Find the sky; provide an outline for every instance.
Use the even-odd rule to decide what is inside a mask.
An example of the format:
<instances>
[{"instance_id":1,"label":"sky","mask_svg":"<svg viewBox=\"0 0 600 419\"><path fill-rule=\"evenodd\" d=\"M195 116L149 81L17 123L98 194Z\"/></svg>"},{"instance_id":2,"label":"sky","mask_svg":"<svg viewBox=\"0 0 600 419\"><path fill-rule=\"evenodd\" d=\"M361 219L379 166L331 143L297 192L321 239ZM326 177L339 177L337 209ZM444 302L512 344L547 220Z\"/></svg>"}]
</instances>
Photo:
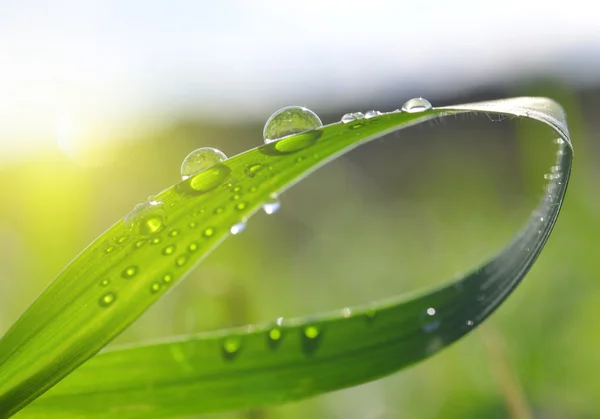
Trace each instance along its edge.
<instances>
[{"instance_id":1,"label":"sky","mask_svg":"<svg viewBox=\"0 0 600 419\"><path fill-rule=\"evenodd\" d=\"M74 133L90 141L154 123L158 125L182 115L232 120L265 119L281 106L296 104L325 109L395 92L423 96L434 90L438 96L525 74L555 74L576 82L600 79L600 36L596 14L587 11L588 0L562 2L510 0L486 2L472 0L388 1L343 1L309 0L289 2L267 0L173 1L18 1L0 0L0 150L4 156L26 155L41 147L68 147Z\"/></svg>"}]
</instances>

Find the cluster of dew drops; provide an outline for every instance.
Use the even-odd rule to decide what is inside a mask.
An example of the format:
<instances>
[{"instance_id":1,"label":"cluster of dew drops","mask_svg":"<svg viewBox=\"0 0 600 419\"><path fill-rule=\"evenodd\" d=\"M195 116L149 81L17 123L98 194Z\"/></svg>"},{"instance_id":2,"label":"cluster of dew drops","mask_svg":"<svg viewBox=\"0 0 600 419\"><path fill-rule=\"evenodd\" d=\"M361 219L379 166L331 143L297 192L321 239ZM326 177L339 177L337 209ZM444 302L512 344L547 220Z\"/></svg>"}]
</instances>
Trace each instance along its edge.
<instances>
[{"instance_id":1,"label":"cluster of dew drops","mask_svg":"<svg viewBox=\"0 0 600 419\"><path fill-rule=\"evenodd\" d=\"M324 126L317 114L304 106L289 106L278 110L266 121L263 131L263 137L266 144L294 135L318 129ZM124 223L129 226L138 225L142 235L153 235L164 228L163 202L151 195L146 202L138 204L125 218ZM210 147L201 147L189 153L182 163L180 171L182 180L186 180L193 176L227 160L227 156L220 150ZM422 98L413 98L404 103L396 112L416 113L432 109L430 102ZM311 352L315 347L311 343L316 343L321 334L318 325L308 325L302 331L302 338L305 343L305 352ZM430 307L425 310L422 316L423 332L431 333L439 327L435 309ZM223 356L229 359L234 357L241 348L241 337L228 337L223 343ZM363 119L370 119L382 115L380 111L371 110L364 113L360 112L346 113L341 119L342 123L347 124ZM283 335L282 326L283 318L279 318L274 327L267 332L269 346L273 349L277 347ZM262 207L266 214L273 214L279 210L280 204L277 195L271 195ZM99 301L101 307L109 307L116 299L116 293L108 292ZM230 233L235 235L243 231L247 220L243 220L230 227ZM133 266L123 271L123 276L129 278L136 275L137 268ZM367 309L364 314L368 320L372 320L377 312L373 309ZM341 311L344 317L350 317L351 311L348 307ZM172 254L175 246L167 246L163 253ZM172 280L172 275L166 274L162 280L166 284ZM161 287L158 283L153 283L151 289L154 293ZM108 279L101 282L102 287L109 285ZM205 231L205 236L213 231L209 232ZM472 322L468 322L468 326L472 326ZM109 252L111 248L104 250Z\"/></svg>"}]
</instances>

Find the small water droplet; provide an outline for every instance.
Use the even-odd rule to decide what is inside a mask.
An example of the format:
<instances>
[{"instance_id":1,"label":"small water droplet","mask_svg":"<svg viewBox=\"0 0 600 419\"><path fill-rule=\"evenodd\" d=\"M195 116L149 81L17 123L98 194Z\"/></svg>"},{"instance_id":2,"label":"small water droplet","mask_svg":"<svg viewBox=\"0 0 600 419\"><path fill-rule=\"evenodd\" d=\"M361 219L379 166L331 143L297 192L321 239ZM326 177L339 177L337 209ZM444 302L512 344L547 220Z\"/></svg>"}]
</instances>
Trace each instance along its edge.
<instances>
[{"instance_id":1,"label":"small water droplet","mask_svg":"<svg viewBox=\"0 0 600 419\"><path fill-rule=\"evenodd\" d=\"M150 242L150 244L156 245L157 244L158 244L163 240L159 237L157 237L153 238Z\"/></svg>"},{"instance_id":2,"label":"small water droplet","mask_svg":"<svg viewBox=\"0 0 600 419\"><path fill-rule=\"evenodd\" d=\"M187 256L183 255L181 256L179 256L176 260L176 265L180 267L184 265L187 261Z\"/></svg>"},{"instance_id":3,"label":"small water droplet","mask_svg":"<svg viewBox=\"0 0 600 419\"><path fill-rule=\"evenodd\" d=\"M352 314L352 310L348 307L346 307L342 309L342 316L345 318L349 318Z\"/></svg>"},{"instance_id":4,"label":"small water droplet","mask_svg":"<svg viewBox=\"0 0 600 419\"><path fill-rule=\"evenodd\" d=\"M222 214L224 212L224 208L222 207L218 207L212 212L216 215Z\"/></svg>"},{"instance_id":5,"label":"small water droplet","mask_svg":"<svg viewBox=\"0 0 600 419\"><path fill-rule=\"evenodd\" d=\"M364 313L365 317L366 315L367 320L372 321L375 317L377 313L376 309L374 308L367 308Z\"/></svg>"},{"instance_id":6,"label":"small water droplet","mask_svg":"<svg viewBox=\"0 0 600 419\"><path fill-rule=\"evenodd\" d=\"M471 320L467 320L466 325L470 327L472 327L474 324L475 323Z\"/></svg>"},{"instance_id":7,"label":"small water droplet","mask_svg":"<svg viewBox=\"0 0 600 419\"><path fill-rule=\"evenodd\" d=\"M113 292L109 292L105 294L105 295L101 297L99 301L99 305L102 307L107 307L111 305L116 299L116 294Z\"/></svg>"},{"instance_id":8,"label":"small water droplet","mask_svg":"<svg viewBox=\"0 0 600 419\"><path fill-rule=\"evenodd\" d=\"M140 248L147 243L146 242L145 240L138 240L135 244L136 249L137 248Z\"/></svg>"},{"instance_id":9,"label":"small water droplet","mask_svg":"<svg viewBox=\"0 0 600 419\"><path fill-rule=\"evenodd\" d=\"M133 265L128 267L122 271L122 277L128 279L133 277L137 274L138 270L137 266Z\"/></svg>"},{"instance_id":10,"label":"small water droplet","mask_svg":"<svg viewBox=\"0 0 600 419\"><path fill-rule=\"evenodd\" d=\"M436 312L435 308L431 307L425 311L422 321L423 323L422 330L427 333L430 333L434 331L439 327L440 323L439 319L436 316Z\"/></svg>"},{"instance_id":11,"label":"small water droplet","mask_svg":"<svg viewBox=\"0 0 600 419\"><path fill-rule=\"evenodd\" d=\"M360 112L356 112L352 113L347 113L342 116L341 121L342 122L346 124L352 122L365 118L365 115Z\"/></svg>"},{"instance_id":12,"label":"small water droplet","mask_svg":"<svg viewBox=\"0 0 600 419\"><path fill-rule=\"evenodd\" d=\"M187 225L191 228L195 228L197 227L197 223L194 221L191 222Z\"/></svg>"},{"instance_id":13,"label":"small water droplet","mask_svg":"<svg viewBox=\"0 0 600 419\"><path fill-rule=\"evenodd\" d=\"M318 327L314 326L307 326L304 330L304 334L307 338L312 339L316 339L319 335L319 331Z\"/></svg>"},{"instance_id":14,"label":"small water droplet","mask_svg":"<svg viewBox=\"0 0 600 419\"><path fill-rule=\"evenodd\" d=\"M100 286L105 287L109 285L110 284L110 280L109 279L105 279L100 282Z\"/></svg>"},{"instance_id":15,"label":"small water droplet","mask_svg":"<svg viewBox=\"0 0 600 419\"><path fill-rule=\"evenodd\" d=\"M122 235L124 236L121 236L116 240L118 244L122 244L126 242L128 238L128 236L126 235Z\"/></svg>"},{"instance_id":16,"label":"small water droplet","mask_svg":"<svg viewBox=\"0 0 600 419\"><path fill-rule=\"evenodd\" d=\"M198 250L199 246L195 241L194 243L192 243L188 246L188 250L191 252L196 252L194 251Z\"/></svg>"},{"instance_id":17,"label":"small water droplet","mask_svg":"<svg viewBox=\"0 0 600 419\"><path fill-rule=\"evenodd\" d=\"M167 284L171 282L173 278L171 274L165 274L163 277L163 282Z\"/></svg>"},{"instance_id":18,"label":"small water droplet","mask_svg":"<svg viewBox=\"0 0 600 419\"><path fill-rule=\"evenodd\" d=\"M365 119L368 119L379 116L382 114L380 111L372 110L370 110L365 113Z\"/></svg>"},{"instance_id":19,"label":"small water droplet","mask_svg":"<svg viewBox=\"0 0 600 419\"><path fill-rule=\"evenodd\" d=\"M242 341L240 337L228 337L223 340L222 353L224 358L231 360L236 357L241 349Z\"/></svg>"},{"instance_id":20,"label":"small water droplet","mask_svg":"<svg viewBox=\"0 0 600 419\"><path fill-rule=\"evenodd\" d=\"M165 255L169 255L173 254L176 248L176 246L174 245L170 245L166 247L165 247L162 252Z\"/></svg>"},{"instance_id":21,"label":"small water droplet","mask_svg":"<svg viewBox=\"0 0 600 419\"><path fill-rule=\"evenodd\" d=\"M211 227L209 227L205 229L203 233L203 236L208 238L209 237L213 236L215 232L215 229Z\"/></svg>"},{"instance_id":22,"label":"small water droplet","mask_svg":"<svg viewBox=\"0 0 600 419\"><path fill-rule=\"evenodd\" d=\"M179 234L179 230L174 229L176 230L172 230L169 232L169 236L174 237L178 236Z\"/></svg>"},{"instance_id":23,"label":"small water droplet","mask_svg":"<svg viewBox=\"0 0 600 419\"><path fill-rule=\"evenodd\" d=\"M283 335L282 329L279 327L273 327L267 332L268 344L271 349L276 349L281 343L281 342Z\"/></svg>"},{"instance_id":24,"label":"small water droplet","mask_svg":"<svg viewBox=\"0 0 600 419\"><path fill-rule=\"evenodd\" d=\"M305 327L302 331L302 346L303 352L307 355L312 355L316 350L321 340L322 334L318 326L314 325L310 325Z\"/></svg>"},{"instance_id":25,"label":"small water droplet","mask_svg":"<svg viewBox=\"0 0 600 419\"><path fill-rule=\"evenodd\" d=\"M150 288L151 293L156 293L160 290L161 286L162 285L158 282L153 282Z\"/></svg>"},{"instance_id":26,"label":"small water droplet","mask_svg":"<svg viewBox=\"0 0 600 419\"><path fill-rule=\"evenodd\" d=\"M234 207L238 210L241 211L243 210L247 207L247 203L245 202L241 202L239 203Z\"/></svg>"},{"instance_id":27,"label":"small water droplet","mask_svg":"<svg viewBox=\"0 0 600 419\"><path fill-rule=\"evenodd\" d=\"M245 168L245 172L248 176L252 178L256 176L256 174L265 168L264 164L256 163L255 164L251 164L246 166ZM234 192L240 192L235 190L234 190Z\"/></svg>"},{"instance_id":28,"label":"small water droplet","mask_svg":"<svg viewBox=\"0 0 600 419\"><path fill-rule=\"evenodd\" d=\"M181 175L183 180L185 180L192 176L228 159L224 153L217 149L209 147L204 147L195 150L188 154L188 155L184 160L181 167Z\"/></svg>"},{"instance_id":29,"label":"small water droplet","mask_svg":"<svg viewBox=\"0 0 600 419\"><path fill-rule=\"evenodd\" d=\"M432 109L432 106L430 102L423 98L419 97L420 98L415 98L411 99L404 103L401 109L404 112L411 113L415 113L424 111Z\"/></svg>"},{"instance_id":30,"label":"small water droplet","mask_svg":"<svg viewBox=\"0 0 600 419\"><path fill-rule=\"evenodd\" d=\"M109 253L110 253L114 250L114 246L109 246L103 251L108 254Z\"/></svg>"},{"instance_id":31,"label":"small water droplet","mask_svg":"<svg viewBox=\"0 0 600 419\"><path fill-rule=\"evenodd\" d=\"M233 192L235 193L239 193L242 189L241 186L235 186L237 187L233 188Z\"/></svg>"},{"instance_id":32,"label":"small water droplet","mask_svg":"<svg viewBox=\"0 0 600 419\"><path fill-rule=\"evenodd\" d=\"M139 233L144 236L155 234L162 230L166 223L165 218L165 214L162 202L154 200L152 201L147 201L141 204L137 204L131 212L124 218L125 225L129 228L137 228ZM127 240L126 236L119 238L119 242L123 242Z\"/></svg>"},{"instance_id":33,"label":"small water droplet","mask_svg":"<svg viewBox=\"0 0 600 419\"><path fill-rule=\"evenodd\" d=\"M300 106L290 106L281 109L272 114L265 124L263 131L263 137L266 144L280 139L284 137L317 129L322 127L322 122L314 112L307 108Z\"/></svg>"},{"instance_id":34,"label":"small water droplet","mask_svg":"<svg viewBox=\"0 0 600 419\"><path fill-rule=\"evenodd\" d=\"M234 224L230 229L231 234L235 235L240 233L244 230L246 226L246 222L242 221L241 222Z\"/></svg>"},{"instance_id":35,"label":"small water droplet","mask_svg":"<svg viewBox=\"0 0 600 419\"><path fill-rule=\"evenodd\" d=\"M263 204L262 208L265 213L269 215L276 213L280 208L280 202L277 197L278 196L274 194Z\"/></svg>"},{"instance_id":36,"label":"small water droplet","mask_svg":"<svg viewBox=\"0 0 600 419\"><path fill-rule=\"evenodd\" d=\"M231 200L238 200L242 197L241 196L240 194L234 194L233 196L232 194Z\"/></svg>"},{"instance_id":37,"label":"small water droplet","mask_svg":"<svg viewBox=\"0 0 600 419\"><path fill-rule=\"evenodd\" d=\"M255 192L259 189L255 186L251 186L249 189L249 192Z\"/></svg>"}]
</instances>

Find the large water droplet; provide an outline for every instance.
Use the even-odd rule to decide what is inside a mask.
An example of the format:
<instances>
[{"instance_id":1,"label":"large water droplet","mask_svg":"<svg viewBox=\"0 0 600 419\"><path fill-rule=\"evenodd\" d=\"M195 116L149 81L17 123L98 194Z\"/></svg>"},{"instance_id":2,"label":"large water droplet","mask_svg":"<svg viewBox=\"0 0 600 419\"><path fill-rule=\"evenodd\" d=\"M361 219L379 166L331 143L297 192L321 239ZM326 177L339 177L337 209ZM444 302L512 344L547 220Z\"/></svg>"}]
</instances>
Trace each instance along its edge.
<instances>
[{"instance_id":1,"label":"large water droplet","mask_svg":"<svg viewBox=\"0 0 600 419\"><path fill-rule=\"evenodd\" d=\"M195 150L188 154L188 155L184 160L181 167L181 175L183 180L187 179L193 175L209 168L228 159L224 153L217 149L209 147L204 147Z\"/></svg>"},{"instance_id":2,"label":"large water droplet","mask_svg":"<svg viewBox=\"0 0 600 419\"><path fill-rule=\"evenodd\" d=\"M265 143L269 143L290 135L297 134L320 128L323 124L319 118L314 112L307 108L299 106L290 106L281 109L274 113L267 121L264 127L263 136Z\"/></svg>"},{"instance_id":3,"label":"large water droplet","mask_svg":"<svg viewBox=\"0 0 600 419\"><path fill-rule=\"evenodd\" d=\"M246 222L242 221L241 222L234 224L230 229L231 234L235 235L240 233L244 230L246 226Z\"/></svg>"},{"instance_id":4,"label":"large water droplet","mask_svg":"<svg viewBox=\"0 0 600 419\"><path fill-rule=\"evenodd\" d=\"M177 192L186 195L200 195L209 192L225 182L231 173L231 169L225 164L217 164L191 177L186 181L178 184L176 188Z\"/></svg>"},{"instance_id":5,"label":"large water droplet","mask_svg":"<svg viewBox=\"0 0 600 419\"><path fill-rule=\"evenodd\" d=\"M165 213L162 202L153 197L153 199L137 205L134 208L124 219L125 225L130 228L136 228L141 235L151 235L160 232L166 224L165 217Z\"/></svg>"},{"instance_id":6,"label":"large water droplet","mask_svg":"<svg viewBox=\"0 0 600 419\"><path fill-rule=\"evenodd\" d=\"M427 100L423 98L419 97L420 98L415 98L411 99L404 103L401 109L403 112L412 113L420 112L432 109L431 103Z\"/></svg>"},{"instance_id":7,"label":"large water droplet","mask_svg":"<svg viewBox=\"0 0 600 419\"><path fill-rule=\"evenodd\" d=\"M116 299L116 294L113 292L109 292L105 294L105 295L101 297L99 301L99 305L102 307L107 307L111 305Z\"/></svg>"},{"instance_id":8,"label":"large water droplet","mask_svg":"<svg viewBox=\"0 0 600 419\"><path fill-rule=\"evenodd\" d=\"M280 202L275 194L272 194L270 198L263 204L262 208L265 213L269 215L276 213L280 208L281 205Z\"/></svg>"}]
</instances>

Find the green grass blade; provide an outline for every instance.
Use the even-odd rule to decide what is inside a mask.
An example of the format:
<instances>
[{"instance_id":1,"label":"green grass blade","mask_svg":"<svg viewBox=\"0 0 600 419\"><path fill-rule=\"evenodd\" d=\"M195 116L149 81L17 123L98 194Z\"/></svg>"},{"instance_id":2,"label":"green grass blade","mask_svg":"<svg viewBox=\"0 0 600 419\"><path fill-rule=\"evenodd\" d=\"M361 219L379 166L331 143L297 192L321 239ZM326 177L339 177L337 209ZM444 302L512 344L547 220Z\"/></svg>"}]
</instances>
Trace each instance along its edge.
<instances>
[{"instance_id":1,"label":"green grass blade","mask_svg":"<svg viewBox=\"0 0 600 419\"><path fill-rule=\"evenodd\" d=\"M297 399L375 379L431 355L467 333L497 308L523 278L542 248L554 224L565 193L571 166L572 150L564 116L560 107L549 99L519 98L411 113L394 112L348 124L334 124L247 151L166 190L156 197L164 203L163 212L150 214L130 229L121 221L106 232L66 268L0 341L0 415L9 416L28 404L101 349L214 248L229 235L229 228L257 211L271 194L283 191L325 163L359 145L403 127L442 116L465 112L485 112L536 119L553 128L561 139L556 168L544 198L527 225L501 254L463 279L412 299L382 302L375 305L275 324L208 334L184 340L108 352L95 357L23 412L22 417L177 417L218 410L240 408Z\"/></svg>"}]
</instances>

